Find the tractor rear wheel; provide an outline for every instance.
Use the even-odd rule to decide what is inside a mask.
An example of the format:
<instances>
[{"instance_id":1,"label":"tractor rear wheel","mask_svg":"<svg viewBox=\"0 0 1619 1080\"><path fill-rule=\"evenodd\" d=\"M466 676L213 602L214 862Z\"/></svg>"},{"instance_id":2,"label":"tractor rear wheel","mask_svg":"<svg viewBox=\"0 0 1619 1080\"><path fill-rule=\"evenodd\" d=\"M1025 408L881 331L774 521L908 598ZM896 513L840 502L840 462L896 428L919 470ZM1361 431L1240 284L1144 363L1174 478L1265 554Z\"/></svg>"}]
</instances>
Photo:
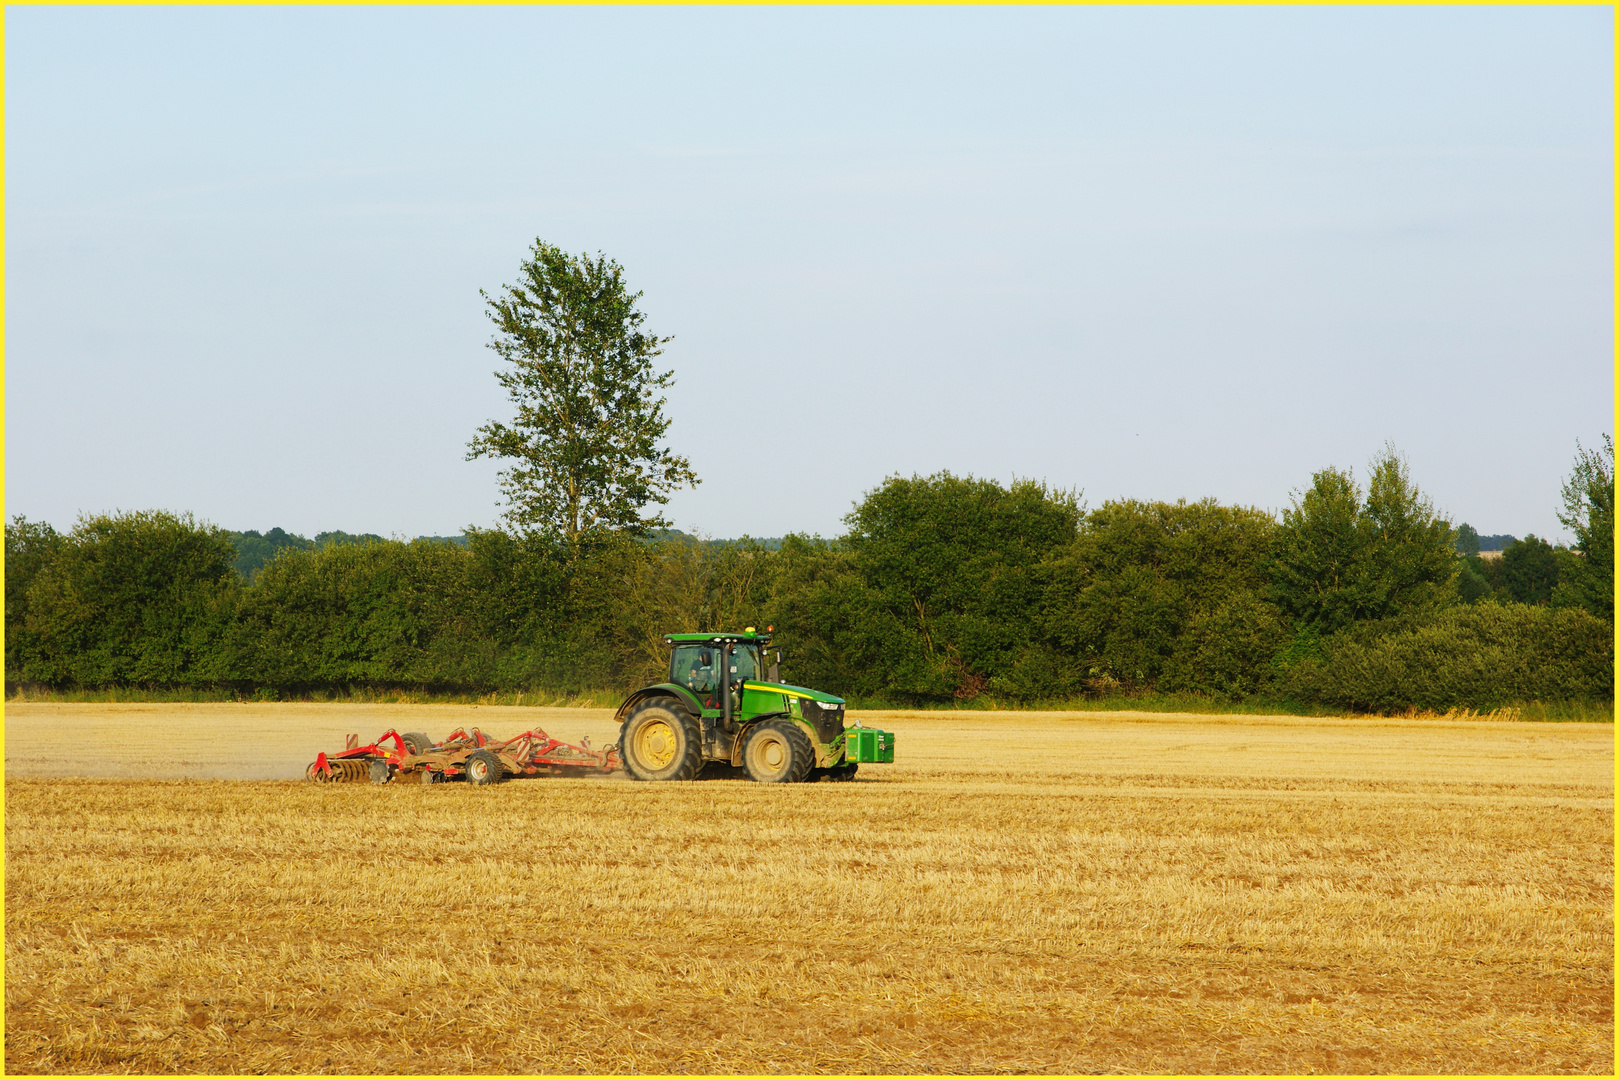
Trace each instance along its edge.
<instances>
[{"instance_id":1,"label":"tractor rear wheel","mask_svg":"<svg viewBox=\"0 0 1619 1080\"><path fill-rule=\"evenodd\" d=\"M428 735L418 732L403 733L402 739L406 750L410 755L420 755L431 749L434 744Z\"/></svg>"},{"instance_id":2,"label":"tractor rear wheel","mask_svg":"<svg viewBox=\"0 0 1619 1080\"><path fill-rule=\"evenodd\" d=\"M759 724L747 733L742 752L743 764L749 778L757 782L772 783L794 783L804 781L814 764L814 751L808 737L797 725L785 720L775 720Z\"/></svg>"},{"instance_id":3,"label":"tractor rear wheel","mask_svg":"<svg viewBox=\"0 0 1619 1080\"><path fill-rule=\"evenodd\" d=\"M497 756L489 750L477 750L467 757L463 766L467 783L473 786L484 786L499 782L504 778L504 770Z\"/></svg>"},{"instance_id":4,"label":"tractor rear wheel","mask_svg":"<svg viewBox=\"0 0 1619 1080\"><path fill-rule=\"evenodd\" d=\"M620 731L619 750L624 766L634 779L649 781L693 780L702 766L700 729L696 720L680 705L668 698L658 697L638 706L625 721Z\"/></svg>"}]
</instances>

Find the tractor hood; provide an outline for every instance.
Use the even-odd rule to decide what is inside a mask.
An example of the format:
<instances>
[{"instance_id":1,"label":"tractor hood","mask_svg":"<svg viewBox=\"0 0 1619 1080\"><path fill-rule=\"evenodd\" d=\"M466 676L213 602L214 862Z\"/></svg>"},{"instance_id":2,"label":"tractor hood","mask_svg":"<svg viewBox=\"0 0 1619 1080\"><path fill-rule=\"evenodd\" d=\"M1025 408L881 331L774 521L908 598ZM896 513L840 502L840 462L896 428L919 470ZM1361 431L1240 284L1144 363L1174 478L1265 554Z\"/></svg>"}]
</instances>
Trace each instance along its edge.
<instances>
[{"instance_id":1,"label":"tractor hood","mask_svg":"<svg viewBox=\"0 0 1619 1080\"><path fill-rule=\"evenodd\" d=\"M788 697L795 697L832 705L845 705L845 700L837 696L797 686L753 680L747 680L744 685L744 690L765 693L778 693Z\"/></svg>"}]
</instances>

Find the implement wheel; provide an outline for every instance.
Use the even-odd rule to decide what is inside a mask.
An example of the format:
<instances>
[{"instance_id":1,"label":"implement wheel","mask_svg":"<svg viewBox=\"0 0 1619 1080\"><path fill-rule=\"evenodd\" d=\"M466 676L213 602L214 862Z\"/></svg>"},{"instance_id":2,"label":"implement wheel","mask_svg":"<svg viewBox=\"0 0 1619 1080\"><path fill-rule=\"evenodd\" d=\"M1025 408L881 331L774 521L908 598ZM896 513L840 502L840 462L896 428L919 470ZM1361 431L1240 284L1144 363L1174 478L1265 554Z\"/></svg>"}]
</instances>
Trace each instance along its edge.
<instances>
[{"instance_id":1,"label":"implement wheel","mask_svg":"<svg viewBox=\"0 0 1619 1080\"><path fill-rule=\"evenodd\" d=\"M409 732L402 735L402 739L406 750L410 755L419 755L425 753L435 745L427 734L419 732Z\"/></svg>"},{"instance_id":2,"label":"implement wheel","mask_svg":"<svg viewBox=\"0 0 1619 1080\"><path fill-rule=\"evenodd\" d=\"M795 783L805 780L814 764L814 751L808 737L797 725L785 720L773 720L758 725L747 734L742 753L743 765L750 779L765 783Z\"/></svg>"},{"instance_id":3,"label":"implement wheel","mask_svg":"<svg viewBox=\"0 0 1619 1080\"><path fill-rule=\"evenodd\" d=\"M468 756L463 766L467 783L474 786L484 786L498 782L504 778L504 769L496 755L488 750L478 750Z\"/></svg>"},{"instance_id":4,"label":"implement wheel","mask_svg":"<svg viewBox=\"0 0 1619 1080\"><path fill-rule=\"evenodd\" d=\"M702 765L700 729L696 720L682 707L668 698L655 698L636 708L622 725L619 741L621 760L633 779L650 781L693 780Z\"/></svg>"}]
</instances>

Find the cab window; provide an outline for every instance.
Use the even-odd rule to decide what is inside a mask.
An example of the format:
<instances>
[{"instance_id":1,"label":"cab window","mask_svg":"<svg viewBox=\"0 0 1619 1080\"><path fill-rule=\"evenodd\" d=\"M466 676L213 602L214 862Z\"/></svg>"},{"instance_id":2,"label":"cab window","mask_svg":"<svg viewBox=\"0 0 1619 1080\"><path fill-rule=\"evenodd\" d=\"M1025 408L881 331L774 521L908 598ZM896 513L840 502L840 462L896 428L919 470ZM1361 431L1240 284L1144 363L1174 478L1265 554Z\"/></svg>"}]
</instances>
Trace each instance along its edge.
<instances>
[{"instance_id":1,"label":"cab window","mask_svg":"<svg viewBox=\"0 0 1619 1080\"><path fill-rule=\"evenodd\" d=\"M698 644L676 646L671 656L670 681L678 685L684 686L700 694L712 693L719 686L715 671L719 661L719 651L711 646Z\"/></svg>"},{"instance_id":2,"label":"cab window","mask_svg":"<svg viewBox=\"0 0 1619 1080\"><path fill-rule=\"evenodd\" d=\"M759 679L758 650L754 645L733 645L730 662L730 680L733 685L745 680Z\"/></svg>"}]
</instances>

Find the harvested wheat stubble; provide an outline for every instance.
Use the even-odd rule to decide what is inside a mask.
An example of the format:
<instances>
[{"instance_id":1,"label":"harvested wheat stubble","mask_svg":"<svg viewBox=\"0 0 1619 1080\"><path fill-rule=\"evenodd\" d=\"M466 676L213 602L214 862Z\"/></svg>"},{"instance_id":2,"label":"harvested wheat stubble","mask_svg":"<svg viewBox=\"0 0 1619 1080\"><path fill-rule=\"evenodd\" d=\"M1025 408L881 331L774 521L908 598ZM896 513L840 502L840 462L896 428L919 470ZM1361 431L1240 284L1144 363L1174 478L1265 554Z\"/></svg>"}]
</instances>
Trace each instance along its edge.
<instances>
[{"instance_id":1,"label":"harvested wheat stubble","mask_svg":"<svg viewBox=\"0 0 1619 1080\"><path fill-rule=\"evenodd\" d=\"M647 786L626 781L544 779L473 790L463 785L320 785L278 781L7 780L6 1059L9 1072L1613 1072L1613 731L1611 727L1424 721L1299 721L1253 717L884 714L881 725L899 732L900 763L869 768L851 785L756 786L737 780ZM302 727L440 729L467 720L413 707L349 723L353 713L269 706L254 719L281 749ZM538 723L566 737L612 736L608 714L546 718L542 710L482 710L476 722L499 735ZM7 766L38 727L88 721L7 713ZM138 733L176 722L172 713L118 722Z\"/></svg>"}]
</instances>

